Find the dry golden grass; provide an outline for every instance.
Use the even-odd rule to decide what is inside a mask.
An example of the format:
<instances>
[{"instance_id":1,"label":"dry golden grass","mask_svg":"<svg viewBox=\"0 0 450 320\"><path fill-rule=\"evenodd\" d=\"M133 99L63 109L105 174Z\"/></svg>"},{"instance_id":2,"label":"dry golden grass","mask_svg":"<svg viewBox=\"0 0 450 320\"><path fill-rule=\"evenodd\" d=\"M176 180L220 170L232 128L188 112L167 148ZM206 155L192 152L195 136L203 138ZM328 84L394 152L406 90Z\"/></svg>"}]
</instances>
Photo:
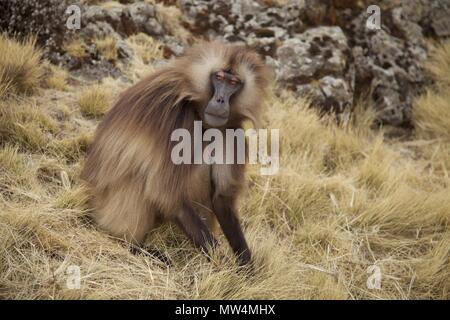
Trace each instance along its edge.
<instances>
[{"instance_id":1,"label":"dry golden grass","mask_svg":"<svg viewBox=\"0 0 450 320\"><path fill-rule=\"evenodd\" d=\"M4 35L0 35L0 94L5 95L6 93L11 94L31 94L38 88L44 71L41 62L41 52L37 49L34 46L36 40L33 38L20 42L8 38Z\"/></svg>"},{"instance_id":2,"label":"dry golden grass","mask_svg":"<svg viewBox=\"0 0 450 320\"><path fill-rule=\"evenodd\" d=\"M112 8L123 7L124 5L118 1L116 0L93 0L97 2L95 4L100 6L104 8ZM92 0L87 0L90 1L94 1Z\"/></svg>"},{"instance_id":3,"label":"dry golden grass","mask_svg":"<svg viewBox=\"0 0 450 320\"><path fill-rule=\"evenodd\" d=\"M131 36L126 40L137 56L137 58L141 60L143 64L148 64L152 62L157 59L162 59L163 55L162 50L162 45L158 41L151 37L143 33L139 33Z\"/></svg>"},{"instance_id":4,"label":"dry golden grass","mask_svg":"<svg viewBox=\"0 0 450 320\"><path fill-rule=\"evenodd\" d=\"M422 96L417 100L414 106L413 113L415 119L417 135L422 138L438 138L450 140L450 103L450 92L448 88L443 90L436 90L430 89ZM448 71L450 71L449 67Z\"/></svg>"},{"instance_id":5,"label":"dry golden grass","mask_svg":"<svg viewBox=\"0 0 450 320\"><path fill-rule=\"evenodd\" d=\"M118 58L117 47L117 40L113 37L110 36L102 38L99 39L95 39L94 42L95 43L100 54L108 61L112 63L116 62Z\"/></svg>"},{"instance_id":6,"label":"dry golden grass","mask_svg":"<svg viewBox=\"0 0 450 320\"><path fill-rule=\"evenodd\" d=\"M416 126L416 133L418 138L429 139L444 139L450 142L450 89L450 40L433 48L431 58L427 64L427 68L434 77L435 81L435 85L431 88L422 96L416 100L413 110L413 116Z\"/></svg>"},{"instance_id":7,"label":"dry golden grass","mask_svg":"<svg viewBox=\"0 0 450 320\"><path fill-rule=\"evenodd\" d=\"M158 60L163 59L163 51L162 44L153 38L143 33L138 33L138 34L131 36L126 40L135 53L131 62L124 70L127 75L134 81L135 81L141 78L154 70L152 63Z\"/></svg>"},{"instance_id":8,"label":"dry golden grass","mask_svg":"<svg viewBox=\"0 0 450 320\"><path fill-rule=\"evenodd\" d=\"M147 239L141 254L134 255L129 252L127 245L99 230L89 219L88 191L83 188L78 179L86 150L98 121L83 117L77 102L81 87L74 86L75 92L62 92L60 98L50 104L52 90L45 91L39 105L29 101L15 101L0 104L0 269L0 298L41 299L108 299L112 298L159 299L169 298L208 299L287 299L448 299L450 286L450 149L449 132L442 123L450 122L449 113L442 112L440 120L432 114L444 106L446 91L435 91L434 96L419 98L417 123L425 123L426 130L418 129L416 141L387 142L380 133L368 129L373 113L361 105L354 119L344 128L327 119L320 119L307 102L284 93L279 96L271 95L268 102L267 125L280 130L281 161L279 175L260 176L256 167L250 167L248 191L239 204L247 238L254 253L255 269L251 275L238 270L224 238L219 236L222 244L210 262L174 227L167 225L154 230ZM68 289L68 266L81 268L81 289ZM380 290L367 287L371 266L379 266L382 276ZM33 127L34 136L42 136L43 140L31 143L21 128ZM168 258L170 266L144 251L156 250ZM105 87L118 85L109 81Z\"/></svg>"},{"instance_id":9,"label":"dry golden grass","mask_svg":"<svg viewBox=\"0 0 450 320\"><path fill-rule=\"evenodd\" d=\"M83 58L86 54L86 53L83 40L79 38L75 38L63 44L63 50L69 54L75 57L79 58Z\"/></svg>"},{"instance_id":10,"label":"dry golden grass","mask_svg":"<svg viewBox=\"0 0 450 320\"><path fill-rule=\"evenodd\" d=\"M432 56L427 65L428 70L431 72L438 84L443 86L444 88L448 88L450 85L450 75L448 72L450 69L450 40L441 44L436 45L432 47Z\"/></svg>"},{"instance_id":11,"label":"dry golden grass","mask_svg":"<svg viewBox=\"0 0 450 320\"><path fill-rule=\"evenodd\" d=\"M48 74L45 80L46 87L58 90L63 91L67 90L68 84L67 80L68 78L68 72L64 69L60 67L54 65L50 65L49 68L49 76Z\"/></svg>"},{"instance_id":12,"label":"dry golden grass","mask_svg":"<svg viewBox=\"0 0 450 320\"><path fill-rule=\"evenodd\" d=\"M175 6L168 6L157 3L155 6L156 16L157 20L159 21L166 32L175 37L184 43L187 43L191 36L191 34L183 27L182 23L183 19L183 15L179 8Z\"/></svg>"},{"instance_id":13,"label":"dry golden grass","mask_svg":"<svg viewBox=\"0 0 450 320\"><path fill-rule=\"evenodd\" d=\"M105 114L111 105L111 100L110 98L111 94L108 90L103 87L99 85L95 85L82 91L80 95L78 103L82 114L87 117L99 117Z\"/></svg>"},{"instance_id":14,"label":"dry golden grass","mask_svg":"<svg viewBox=\"0 0 450 320\"><path fill-rule=\"evenodd\" d=\"M24 150L34 151L43 150L49 142L48 133L55 132L57 127L56 122L46 114L42 112L35 102L29 102L21 103L11 100L0 102L0 144L3 145L8 143L12 143Z\"/></svg>"},{"instance_id":15,"label":"dry golden grass","mask_svg":"<svg viewBox=\"0 0 450 320\"><path fill-rule=\"evenodd\" d=\"M10 90L10 81L5 78L7 77L2 74L4 73L1 73L0 76L0 99L6 99L7 97L7 95Z\"/></svg>"}]
</instances>

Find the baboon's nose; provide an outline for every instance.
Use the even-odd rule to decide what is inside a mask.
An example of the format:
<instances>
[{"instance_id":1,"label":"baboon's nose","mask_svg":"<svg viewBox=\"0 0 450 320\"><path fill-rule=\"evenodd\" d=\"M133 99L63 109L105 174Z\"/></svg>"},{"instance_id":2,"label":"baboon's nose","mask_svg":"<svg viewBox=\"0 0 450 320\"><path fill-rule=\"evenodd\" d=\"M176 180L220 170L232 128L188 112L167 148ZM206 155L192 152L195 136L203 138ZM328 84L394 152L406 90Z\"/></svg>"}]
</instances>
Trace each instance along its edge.
<instances>
[{"instance_id":1,"label":"baboon's nose","mask_svg":"<svg viewBox=\"0 0 450 320\"><path fill-rule=\"evenodd\" d=\"M223 97L218 97L216 100L217 103L219 103L223 104L225 101Z\"/></svg>"}]
</instances>

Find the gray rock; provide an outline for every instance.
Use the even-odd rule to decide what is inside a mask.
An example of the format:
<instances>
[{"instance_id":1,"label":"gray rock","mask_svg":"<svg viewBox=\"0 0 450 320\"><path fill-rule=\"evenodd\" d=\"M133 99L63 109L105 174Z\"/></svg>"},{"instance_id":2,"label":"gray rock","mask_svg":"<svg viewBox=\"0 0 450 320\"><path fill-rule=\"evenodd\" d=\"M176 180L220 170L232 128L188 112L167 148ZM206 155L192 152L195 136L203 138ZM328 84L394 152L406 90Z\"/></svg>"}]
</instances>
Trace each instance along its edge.
<instances>
[{"instance_id":1,"label":"gray rock","mask_svg":"<svg viewBox=\"0 0 450 320\"><path fill-rule=\"evenodd\" d=\"M184 51L184 47L182 43L174 37L172 36L164 36L162 40L164 44L164 54L165 58L168 58L172 56L180 56Z\"/></svg>"},{"instance_id":2,"label":"gray rock","mask_svg":"<svg viewBox=\"0 0 450 320\"><path fill-rule=\"evenodd\" d=\"M36 38L38 44L43 47L44 56L49 57L55 52L61 51L64 41L73 36L74 32L66 27L66 21L68 16L65 12L70 3L66 0L0 0L0 33L6 33L10 36L20 39L24 39L31 35Z\"/></svg>"},{"instance_id":3,"label":"gray rock","mask_svg":"<svg viewBox=\"0 0 450 320\"><path fill-rule=\"evenodd\" d=\"M85 9L82 16L83 17L82 21L87 23L91 22L104 21L106 16L106 10L99 6L93 5L91 6L85 7Z\"/></svg>"},{"instance_id":4,"label":"gray rock","mask_svg":"<svg viewBox=\"0 0 450 320\"><path fill-rule=\"evenodd\" d=\"M422 65L427 57L426 46L421 26L413 21L420 20L423 13L413 15L411 20L407 18L404 7L397 7L389 12L390 18L385 16L383 28L379 30L370 30L365 28L366 14L364 13L354 19L350 33L355 44L352 49L353 58L356 71L356 92L368 92L373 100L378 112L380 122L397 126L410 126L412 99L421 92L428 79Z\"/></svg>"},{"instance_id":5,"label":"gray rock","mask_svg":"<svg viewBox=\"0 0 450 320\"><path fill-rule=\"evenodd\" d=\"M303 32L305 27L299 17L300 11L304 9L304 0L290 0L286 6L273 6L267 7L254 0L233 0L229 1L219 0L215 1L197 0L180 0L179 4L192 31L206 35L209 38L222 38L228 41L240 41L253 44L260 42L259 47L263 47L262 42L274 42L274 39L279 40L284 40L288 38L290 33L297 32ZM269 41L262 41L254 40L261 38L273 38ZM266 50L271 55L275 50Z\"/></svg>"},{"instance_id":6,"label":"gray rock","mask_svg":"<svg viewBox=\"0 0 450 320\"><path fill-rule=\"evenodd\" d=\"M153 6L147 3L143 2L134 3L127 7L130 16L132 21L136 27L138 31L146 33L150 35L160 35L163 33L163 29L156 19L155 14L155 10Z\"/></svg>"},{"instance_id":7,"label":"gray rock","mask_svg":"<svg viewBox=\"0 0 450 320\"><path fill-rule=\"evenodd\" d=\"M138 2L125 6L114 6L106 8L98 6L86 6L82 21L84 25L82 32L87 36L93 36L97 34L101 36L114 32L122 36L128 36L135 33L141 32L155 36L163 35L163 29L159 22L157 21L154 7L152 4L145 2Z\"/></svg>"},{"instance_id":8,"label":"gray rock","mask_svg":"<svg viewBox=\"0 0 450 320\"><path fill-rule=\"evenodd\" d=\"M311 29L286 41L278 48L276 54L278 62L275 64L276 78L280 86L292 89L299 94L310 96L315 104L328 111L333 111L338 113L349 112L353 104L354 80L354 69L350 67L350 51L346 37L339 27L320 27Z\"/></svg>"},{"instance_id":9,"label":"gray rock","mask_svg":"<svg viewBox=\"0 0 450 320\"><path fill-rule=\"evenodd\" d=\"M116 31L121 31L122 28L119 27L121 19L122 12L122 8L116 8L106 9L99 6L94 5L84 7L84 11L82 14L82 27L81 31L82 35L88 38L101 37L108 36L113 34L117 34Z\"/></svg>"},{"instance_id":10,"label":"gray rock","mask_svg":"<svg viewBox=\"0 0 450 320\"><path fill-rule=\"evenodd\" d=\"M134 55L134 51L133 50L127 43L127 42L121 39L116 42L117 53L119 58L125 59L127 60L131 59Z\"/></svg>"},{"instance_id":11,"label":"gray rock","mask_svg":"<svg viewBox=\"0 0 450 320\"><path fill-rule=\"evenodd\" d=\"M81 32L83 36L87 37L88 38L99 38L107 36L111 36L120 37L115 31L113 27L109 24L106 22L102 21L98 21L96 22L88 22L86 26L82 28Z\"/></svg>"},{"instance_id":12,"label":"gray rock","mask_svg":"<svg viewBox=\"0 0 450 320\"><path fill-rule=\"evenodd\" d=\"M408 41L417 45L424 47L426 46L421 26L412 20L409 20L404 18L406 15L404 10L401 6L393 9L391 13L393 25L400 31L402 32L404 38Z\"/></svg>"},{"instance_id":13,"label":"gray rock","mask_svg":"<svg viewBox=\"0 0 450 320\"><path fill-rule=\"evenodd\" d=\"M254 49L264 56L275 56L276 52L277 49L279 45L279 41L276 37L260 38L252 37L247 40L247 44Z\"/></svg>"},{"instance_id":14,"label":"gray rock","mask_svg":"<svg viewBox=\"0 0 450 320\"><path fill-rule=\"evenodd\" d=\"M432 8L430 11L430 16L429 20L431 21L431 27L437 37L450 37L450 0L443 0L441 1L434 1Z\"/></svg>"},{"instance_id":15,"label":"gray rock","mask_svg":"<svg viewBox=\"0 0 450 320\"><path fill-rule=\"evenodd\" d=\"M69 70L71 70L70 71L79 69L81 67L82 63L81 59L72 56L66 53L65 54L61 54L58 52L51 52L49 56L48 57L51 62L52 63L56 65L63 66Z\"/></svg>"}]
</instances>

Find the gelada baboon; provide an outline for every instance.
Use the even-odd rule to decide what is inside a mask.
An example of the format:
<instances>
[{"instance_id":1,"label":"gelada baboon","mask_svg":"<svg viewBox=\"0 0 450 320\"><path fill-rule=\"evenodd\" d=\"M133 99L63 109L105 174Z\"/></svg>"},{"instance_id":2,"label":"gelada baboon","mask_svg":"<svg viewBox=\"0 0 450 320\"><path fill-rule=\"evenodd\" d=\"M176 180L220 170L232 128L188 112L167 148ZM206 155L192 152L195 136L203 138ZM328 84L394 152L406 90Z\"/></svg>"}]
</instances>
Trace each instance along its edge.
<instances>
[{"instance_id":1,"label":"gelada baboon","mask_svg":"<svg viewBox=\"0 0 450 320\"><path fill-rule=\"evenodd\" d=\"M251 255L242 231L235 207L236 200L244 181L244 164L174 164L171 160L171 150L175 143L171 141L171 134L175 129L184 128L192 133L195 121L202 121L203 128L215 128L222 130L229 128L241 128L243 121L248 120L257 123L268 79L268 72L261 58L254 52L242 46L203 42L187 50L185 55L173 61L126 90L99 125L88 155L82 177L92 188L94 209L93 214L95 221L104 229L114 235L136 244L142 243L147 232L159 221L170 221L175 223L196 246L206 250L217 243L210 230L217 219L240 264L244 265L250 261Z\"/></svg>"}]
</instances>

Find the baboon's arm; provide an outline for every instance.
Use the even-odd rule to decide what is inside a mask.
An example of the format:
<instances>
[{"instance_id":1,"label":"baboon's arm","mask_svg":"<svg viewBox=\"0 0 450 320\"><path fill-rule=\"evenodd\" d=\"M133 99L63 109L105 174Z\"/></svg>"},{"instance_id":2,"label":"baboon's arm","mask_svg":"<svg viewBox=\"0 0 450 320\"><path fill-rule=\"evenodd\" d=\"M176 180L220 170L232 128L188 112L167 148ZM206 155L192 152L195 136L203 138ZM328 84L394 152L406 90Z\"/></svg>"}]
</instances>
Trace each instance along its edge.
<instances>
[{"instance_id":1,"label":"baboon's arm","mask_svg":"<svg viewBox=\"0 0 450 320\"><path fill-rule=\"evenodd\" d=\"M223 231L231 247L238 258L239 265L247 265L251 260L251 254L244 236L237 214L232 206L234 202L231 197L220 195L216 195L213 200L213 206L214 212Z\"/></svg>"},{"instance_id":2,"label":"baboon's arm","mask_svg":"<svg viewBox=\"0 0 450 320\"><path fill-rule=\"evenodd\" d=\"M218 243L211 232L206 225L190 205L185 205L175 217L175 222L178 226L188 238L192 241L194 245L202 249L206 253L208 253L210 249L215 247Z\"/></svg>"}]
</instances>

